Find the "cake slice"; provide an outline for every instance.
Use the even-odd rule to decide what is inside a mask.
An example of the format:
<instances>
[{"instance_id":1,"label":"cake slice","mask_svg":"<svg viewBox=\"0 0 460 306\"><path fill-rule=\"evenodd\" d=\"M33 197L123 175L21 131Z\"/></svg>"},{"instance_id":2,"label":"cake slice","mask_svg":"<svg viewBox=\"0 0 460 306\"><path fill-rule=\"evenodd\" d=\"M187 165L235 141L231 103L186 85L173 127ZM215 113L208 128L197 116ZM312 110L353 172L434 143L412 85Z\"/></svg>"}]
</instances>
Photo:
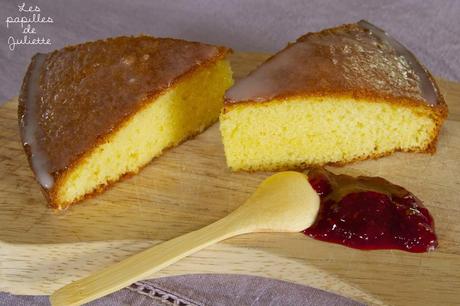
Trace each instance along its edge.
<instances>
[{"instance_id":1,"label":"cake slice","mask_svg":"<svg viewBox=\"0 0 460 306\"><path fill-rule=\"evenodd\" d=\"M388 155L396 151L434 153L436 146L436 141L442 124L447 115L447 107L431 74L417 60L413 54L383 31L365 21L354 24L345 25L315 33L308 33L273 56L226 92L223 112L220 117L220 126L228 166L234 170L272 170L345 163Z\"/></svg>"},{"instance_id":2,"label":"cake slice","mask_svg":"<svg viewBox=\"0 0 460 306\"><path fill-rule=\"evenodd\" d=\"M142 36L138 37L120 37L72 46L46 54L38 54L34 56L24 79L19 100L18 114L21 138L31 167L51 206L60 209L64 208L83 199L94 192L102 190L125 175L135 173L165 150L201 132L217 120L223 104L224 91L232 84L231 70L226 57L230 49L205 44L173 39Z\"/></svg>"}]
</instances>

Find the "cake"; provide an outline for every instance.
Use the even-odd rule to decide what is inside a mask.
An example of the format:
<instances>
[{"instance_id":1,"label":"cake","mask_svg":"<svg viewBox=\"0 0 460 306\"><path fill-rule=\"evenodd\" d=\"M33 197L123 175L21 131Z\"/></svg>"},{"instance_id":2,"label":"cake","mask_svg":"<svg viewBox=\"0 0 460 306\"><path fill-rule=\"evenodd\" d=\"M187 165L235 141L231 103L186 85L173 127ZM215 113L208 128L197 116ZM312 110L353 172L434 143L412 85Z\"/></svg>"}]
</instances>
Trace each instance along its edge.
<instances>
[{"instance_id":1,"label":"cake","mask_svg":"<svg viewBox=\"0 0 460 306\"><path fill-rule=\"evenodd\" d=\"M447 106L430 72L422 66L412 53L385 32L365 21L354 23L304 35L270 58L244 78L238 81L226 92L223 110L220 117L220 127L228 166L233 170L274 170L326 165L341 165L355 161L384 156L397 151L434 153L441 126L447 115Z\"/></svg>"},{"instance_id":2,"label":"cake","mask_svg":"<svg viewBox=\"0 0 460 306\"><path fill-rule=\"evenodd\" d=\"M231 67L226 59L229 49L200 43L166 38L155 38L147 36L113 38L71 46L46 54L36 54L33 58L24 79L19 99L18 115L21 139L31 167L50 205L55 208L62 209L104 189L127 174L134 174L167 148L172 147L199 133L217 121L223 102L224 91L232 85Z\"/></svg>"}]
</instances>

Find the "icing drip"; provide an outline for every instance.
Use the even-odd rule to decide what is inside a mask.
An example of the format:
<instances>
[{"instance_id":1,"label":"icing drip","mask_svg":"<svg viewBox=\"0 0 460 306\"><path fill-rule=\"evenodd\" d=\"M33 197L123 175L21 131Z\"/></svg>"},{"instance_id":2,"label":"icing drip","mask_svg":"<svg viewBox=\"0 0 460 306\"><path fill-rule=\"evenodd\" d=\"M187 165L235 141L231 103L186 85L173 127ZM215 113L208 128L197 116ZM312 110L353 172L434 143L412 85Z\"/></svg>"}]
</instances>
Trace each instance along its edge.
<instances>
[{"instance_id":1,"label":"icing drip","mask_svg":"<svg viewBox=\"0 0 460 306\"><path fill-rule=\"evenodd\" d=\"M37 99L41 99L40 94L40 73L47 56L46 54L37 54L35 57L28 84L26 100L27 107L25 112L21 121L23 128L23 143L24 147L29 147L31 155L31 165L38 181L43 188L50 189L54 184L54 179L49 172L49 163L45 154L38 145L37 136L39 119L35 118L38 112L37 108L39 104Z\"/></svg>"}]
</instances>

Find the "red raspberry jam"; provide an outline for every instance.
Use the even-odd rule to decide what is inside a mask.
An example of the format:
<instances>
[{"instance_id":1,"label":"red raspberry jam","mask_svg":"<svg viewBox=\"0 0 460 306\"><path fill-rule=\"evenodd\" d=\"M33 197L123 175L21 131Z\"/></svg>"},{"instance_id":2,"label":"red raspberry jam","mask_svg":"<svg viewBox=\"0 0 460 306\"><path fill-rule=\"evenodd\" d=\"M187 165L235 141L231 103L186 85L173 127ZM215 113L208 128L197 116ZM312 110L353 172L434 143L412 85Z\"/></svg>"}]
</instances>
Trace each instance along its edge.
<instances>
[{"instance_id":1,"label":"red raspberry jam","mask_svg":"<svg viewBox=\"0 0 460 306\"><path fill-rule=\"evenodd\" d=\"M427 252L435 249L438 244L434 228L434 221L428 210L424 207L421 201L411 193L402 187L393 184L382 178L361 176L356 178L345 175L336 175L323 169L314 169L308 172L309 182L319 195L321 200L320 209L315 223L303 232L307 235L316 239L345 245L349 247L366 250L381 249L397 249L412 252Z\"/></svg>"}]
</instances>

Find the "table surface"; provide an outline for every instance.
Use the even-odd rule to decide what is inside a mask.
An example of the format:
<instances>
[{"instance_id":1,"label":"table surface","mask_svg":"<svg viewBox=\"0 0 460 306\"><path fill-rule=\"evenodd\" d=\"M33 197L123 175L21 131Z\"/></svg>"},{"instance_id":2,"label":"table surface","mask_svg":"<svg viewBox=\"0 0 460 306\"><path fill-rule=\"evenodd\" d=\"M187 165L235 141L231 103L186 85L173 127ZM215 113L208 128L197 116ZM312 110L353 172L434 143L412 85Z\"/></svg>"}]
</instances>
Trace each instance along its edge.
<instances>
[{"instance_id":1,"label":"table surface","mask_svg":"<svg viewBox=\"0 0 460 306\"><path fill-rule=\"evenodd\" d=\"M0 109L0 173L7 173L0 178L0 248L2 257L0 271L3 276L0 290L21 294L47 294L63 285L158 242L192 231L223 217L242 203L268 173L232 173L227 169L217 124L199 136L167 152L135 176L116 184L109 191L61 213L48 209L28 166L18 138L16 102L12 101ZM415 254L392 250L372 251L361 251L313 240L300 234L253 234L233 238L201 251L158 273L153 277L194 273L229 273L257 275L286 280L327 290L368 303L383 304L417 305L421 303L436 304L456 304L460 298L460 209L458 205L460 138L460 85L453 82L438 80L451 113L442 130L436 155L398 153L385 158L357 163L339 168L331 168L334 172L356 175L377 175L408 188L423 200L434 216L440 247L433 253ZM265 54L235 53L231 59L236 79L246 74L266 58Z\"/></svg>"}]
</instances>

